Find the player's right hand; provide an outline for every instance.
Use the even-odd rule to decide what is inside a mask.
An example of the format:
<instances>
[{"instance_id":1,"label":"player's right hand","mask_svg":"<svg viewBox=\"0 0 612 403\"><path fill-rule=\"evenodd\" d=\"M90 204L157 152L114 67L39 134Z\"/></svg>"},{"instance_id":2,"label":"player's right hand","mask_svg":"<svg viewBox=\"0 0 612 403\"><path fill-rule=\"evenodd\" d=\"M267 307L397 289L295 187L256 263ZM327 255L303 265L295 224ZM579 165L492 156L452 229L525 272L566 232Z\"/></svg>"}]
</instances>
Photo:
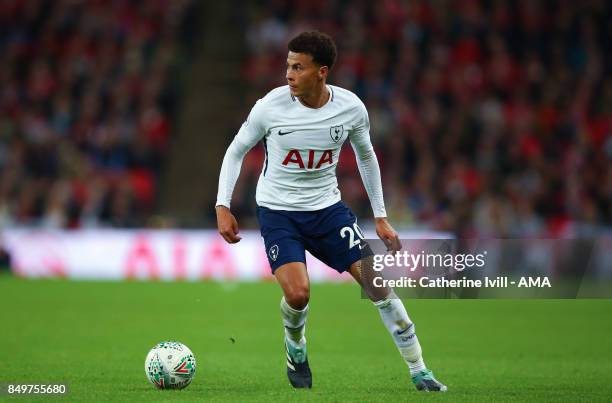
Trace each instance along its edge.
<instances>
[{"instance_id":1,"label":"player's right hand","mask_svg":"<svg viewBox=\"0 0 612 403\"><path fill-rule=\"evenodd\" d=\"M216 206L217 224L219 232L225 240L229 243L236 243L240 241L242 237L238 236L239 230L237 220L227 207L220 205L221 206Z\"/></svg>"}]
</instances>

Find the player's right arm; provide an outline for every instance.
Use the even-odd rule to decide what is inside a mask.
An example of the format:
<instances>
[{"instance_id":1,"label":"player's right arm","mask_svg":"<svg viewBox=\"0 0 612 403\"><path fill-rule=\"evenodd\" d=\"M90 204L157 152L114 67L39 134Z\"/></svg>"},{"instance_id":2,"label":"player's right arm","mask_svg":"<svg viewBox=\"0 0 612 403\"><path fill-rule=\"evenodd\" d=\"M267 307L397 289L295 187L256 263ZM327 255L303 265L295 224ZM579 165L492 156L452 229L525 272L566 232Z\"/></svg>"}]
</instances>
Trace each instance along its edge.
<instances>
[{"instance_id":1,"label":"player's right arm","mask_svg":"<svg viewBox=\"0 0 612 403\"><path fill-rule=\"evenodd\" d=\"M259 141L264 137L266 130L262 123L263 111L262 100L259 100L252 109L247 119L243 124L226 151L222 164L220 172L216 205L217 224L219 232L228 243L235 243L240 241L238 222L230 210L231 197L238 178L244 157L249 150Z\"/></svg>"}]
</instances>

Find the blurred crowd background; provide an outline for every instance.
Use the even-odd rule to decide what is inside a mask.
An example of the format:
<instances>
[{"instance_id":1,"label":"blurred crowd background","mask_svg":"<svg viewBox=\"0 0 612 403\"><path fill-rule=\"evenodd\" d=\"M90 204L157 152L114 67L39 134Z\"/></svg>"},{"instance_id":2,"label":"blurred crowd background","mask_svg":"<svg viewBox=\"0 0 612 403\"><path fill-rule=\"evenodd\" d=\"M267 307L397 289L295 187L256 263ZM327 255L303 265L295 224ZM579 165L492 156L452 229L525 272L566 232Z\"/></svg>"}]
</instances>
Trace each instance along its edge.
<instances>
[{"instance_id":1,"label":"blurred crowd background","mask_svg":"<svg viewBox=\"0 0 612 403\"><path fill-rule=\"evenodd\" d=\"M155 209L159 177L164 167L171 130L177 111L181 86L176 74L187 55L195 24L189 10L193 5L192 0L146 1L2 0L0 4L0 228L10 226L39 226L47 228L67 228L107 226L128 227L143 225Z\"/></svg>"},{"instance_id":2,"label":"blurred crowd background","mask_svg":"<svg viewBox=\"0 0 612 403\"><path fill-rule=\"evenodd\" d=\"M407 1L263 1L251 16L246 38L250 55L243 69L251 89L248 106L270 89L283 84L287 41L303 30L317 29L331 34L337 41L339 57L329 82L353 90L366 103L372 124L371 135L381 165L388 212L394 226L403 228L416 226L451 231L464 236L542 236L591 235L612 226L612 23L612 5L606 0L567 1L507 0ZM372 217L369 202L361 184L350 146L346 147L338 172L343 198L363 218ZM248 166L260 166L262 152L251 154ZM257 175L252 173L249 178L254 187Z\"/></svg>"},{"instance_id":3,"label":"blurred crowd background","mask_svg":"<svg viewBox=\"0 0 612 403\"><path fill-rule=\"evenodd\" d=\"M352 90L365 102L370 114L372 139L381 165L387 208L393 226L450 231L463 236L541 237L588 236L612 229L612 77L611 73L612 7L607 0L560 1L512 0L401 1L266 0L235 3L243 24L227 24L226 30L243 29L241 67L244 93L234 97L242 110L227 133L228 144L255 101L273 88L285 84L286 43L303 30L321 30L335 37L340 53L329 82ZM194 52L194 37L200 34L194 0L150 1L8 0L0 2L0 227L25 225L62 228L146 226L150 217L159 213L160 177L167 165L179 110L189 81L178 78ZM259 146L247 155L232 207L242 223L254 223L254 189L263 161L263 149ZM365 222L372 212L349 146L343 150L338 173L343 198ZM215 226L212 214L202 213L201 226ZM213 199L216 188L207 189Z\"/></svg>"}]
</instances>

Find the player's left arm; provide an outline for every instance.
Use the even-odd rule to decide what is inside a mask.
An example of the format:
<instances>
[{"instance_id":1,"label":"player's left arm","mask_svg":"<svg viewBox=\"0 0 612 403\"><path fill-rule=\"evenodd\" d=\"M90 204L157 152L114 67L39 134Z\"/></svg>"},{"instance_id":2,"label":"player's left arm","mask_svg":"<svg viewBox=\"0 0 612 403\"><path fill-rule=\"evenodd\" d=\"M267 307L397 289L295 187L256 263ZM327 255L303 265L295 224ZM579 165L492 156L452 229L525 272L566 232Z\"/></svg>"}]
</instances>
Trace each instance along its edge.
<instances>
[{"instance_id":1,"label":"player's left arm","mask_svg":"<svg viewBox=\"0 0 612 403\"><path fill-rule=\"evenodd\" d=\"M352 147L355 153L358 167L365 188L371 203L375 219L377 236L386 244L388 250L395 252L401 250L401 244L398 233L394 229L388 221L384 201L380 169L374 149L371 143L369 131L370 127L367 112L364 106L359 121L349 137Z\"/></svg>"}]
</instances>

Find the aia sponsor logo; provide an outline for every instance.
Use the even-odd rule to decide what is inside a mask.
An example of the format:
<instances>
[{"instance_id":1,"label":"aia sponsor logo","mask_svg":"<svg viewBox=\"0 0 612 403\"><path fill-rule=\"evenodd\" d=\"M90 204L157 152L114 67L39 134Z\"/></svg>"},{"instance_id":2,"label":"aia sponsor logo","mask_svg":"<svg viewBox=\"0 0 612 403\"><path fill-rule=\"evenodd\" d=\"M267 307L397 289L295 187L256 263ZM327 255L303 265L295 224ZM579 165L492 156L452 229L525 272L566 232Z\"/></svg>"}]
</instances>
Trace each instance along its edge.
<instances>
[{"instance_id":1,"label":"aia sponsor logo","mask_svg":"<svg viewBox=\"0 0 612 403\"><path fill-rule=\"evenodd\" d=\"M333 165L333 157L332 150L317 151L313 150L308 151L307 155L303 155L297 150L290 150L284 159L282 163L284 166L288 166L293 163L302 169L313 169L311 168L320 169L324 164Z\"/></svg>"}]
</instances>

